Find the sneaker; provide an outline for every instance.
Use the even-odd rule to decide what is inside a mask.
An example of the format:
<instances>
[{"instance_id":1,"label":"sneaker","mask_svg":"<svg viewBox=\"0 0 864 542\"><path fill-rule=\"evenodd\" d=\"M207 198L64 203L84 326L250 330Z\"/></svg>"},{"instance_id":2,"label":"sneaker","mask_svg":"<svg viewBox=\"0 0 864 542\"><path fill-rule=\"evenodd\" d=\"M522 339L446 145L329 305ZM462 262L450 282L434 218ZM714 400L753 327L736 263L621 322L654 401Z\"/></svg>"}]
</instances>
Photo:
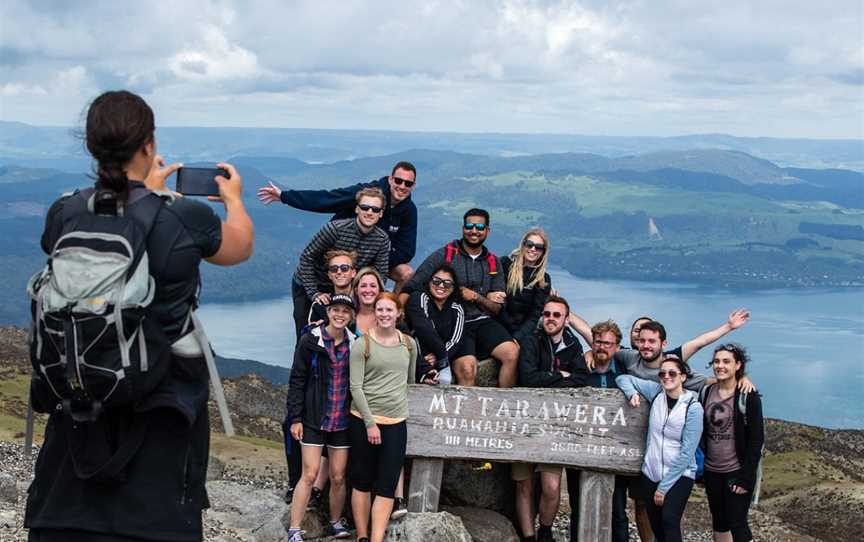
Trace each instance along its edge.
<instances>
[{"instance_id":1,"label":"sneaker","mask_svg":"<svg viewBox=\"0 0 864 542\"><path fill-rule=\"evenodd\" d=\"M391 520L397 520L405 516L408 512L406 504L406 500L404 498L397 497L394 501L393 509L390 516Z\"/></svg>"},{"instance_id":2,"label":"sneaker","mask_svg":"<svg viewBox=\"0 0 864 542\"><path fill-rule=\"evenodd\" d=\"M289 529L287 542L304 542L302 536L302 530L298 529Z\"/></svg>"},{"instance_id":3,"label":"sneaker","mask_svg":"<svg viewBox=\"0 0 864 542\"><path fill-rule=\"evenodd\" d=\"M283 498L285 503L290 505L293 499L294 488L292 487L288 487Z\"/></svg>"},{"instance_id":4,"label":"sneaker","mask_svg":"<svg viewBox=\"0 0 864 542\"><path fill-rule=\"evenodd\" d=\"M319 509L321 506L323 492L320 489L313 487L311 493L307 506L307 511L313 511Z\"/></svg>"},{"instance_id":5,"label":"sneaker","mask_svg":"<svg viewBox=\"0 0 864 542\"><path fill-rule=\"evenodd\" d=\"M335 521L330 522L330 535L337 539L341 539L350 538L351 534L347 528L347 521L345 518L341 518Z\"/></svg>"}]
</instances>

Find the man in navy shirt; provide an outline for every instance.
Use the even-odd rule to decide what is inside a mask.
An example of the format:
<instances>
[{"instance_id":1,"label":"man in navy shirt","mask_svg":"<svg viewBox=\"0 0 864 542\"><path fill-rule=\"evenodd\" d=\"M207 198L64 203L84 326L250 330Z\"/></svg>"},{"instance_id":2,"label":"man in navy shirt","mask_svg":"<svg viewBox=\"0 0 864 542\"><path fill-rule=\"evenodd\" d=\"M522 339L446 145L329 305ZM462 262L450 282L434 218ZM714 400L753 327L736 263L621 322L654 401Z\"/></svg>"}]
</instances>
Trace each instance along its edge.
<instances>
[{"instance_id":1,"label":"man in navy shirt","mask_svg":"<svg viewBox=\"0 0 864 542\"><path fill-rule=\"evenodd\" d=\"M278 201L298 209L322 213L334 213L332 220L347 218L353 218L356 204L354 195L361 189L367 187L379 187L383 192L386 199L382 217L377 225L390 237L389 276L395 283L394 291L399 292L403 284L409 280L414 272L409 263L415 255L418 217L416 206L410 197L416 184L416 168L410 162L400 161L393 168L391 174L378 180L330 190L283 190L271 182L258 190L258 197L261 202L268 204Z\"/></svg>"}]
</instances>

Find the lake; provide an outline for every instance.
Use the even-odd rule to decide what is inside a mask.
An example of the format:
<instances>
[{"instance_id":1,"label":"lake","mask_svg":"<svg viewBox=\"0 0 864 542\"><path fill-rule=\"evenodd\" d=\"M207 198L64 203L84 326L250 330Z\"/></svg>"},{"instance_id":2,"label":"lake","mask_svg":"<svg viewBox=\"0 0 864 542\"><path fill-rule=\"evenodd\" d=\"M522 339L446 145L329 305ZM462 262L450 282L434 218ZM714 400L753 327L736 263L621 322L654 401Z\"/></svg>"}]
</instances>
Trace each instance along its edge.
<instances>
[{"instance_id":1,"label":"lake","mask_svg":"<svg viewBox=\"0 0 864 542\"><path fill-rule=\"evenodd\" d=\"M762 392L767 416L833 428L864 428L864 297L864 290L825 289L745 291L709 290L691 284L582 280L560 269L552 270L553 285L570 303L574 311L592 323L612 317L621 327L627 344L630 322L643 314L659 320L667 328L670 346L676 346L705 331L721 325L732 310L744 306L752 311L751 322L723 339L741 343L749 349L753 361L749 369L751 377ZM244 303L207 304L206 285L200 314L216 351L226 357L246 358L282 366L291 366L294 339L291 297ZM709 374L707 367L712 351L710 345L689 360L695 370Z\"/></svg>"}]
</instances>

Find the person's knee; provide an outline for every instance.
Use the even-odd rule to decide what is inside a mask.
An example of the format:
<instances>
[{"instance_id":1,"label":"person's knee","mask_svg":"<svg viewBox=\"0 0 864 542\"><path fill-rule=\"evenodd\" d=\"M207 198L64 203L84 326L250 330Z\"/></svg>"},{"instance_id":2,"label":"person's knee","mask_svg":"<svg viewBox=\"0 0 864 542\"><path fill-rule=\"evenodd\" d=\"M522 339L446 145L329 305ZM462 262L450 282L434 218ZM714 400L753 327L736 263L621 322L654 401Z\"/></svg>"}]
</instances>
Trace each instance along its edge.
<instances>
[{"instance_id":1,"label":"person's knee","mask_svg":"<svg viewBox=\"0 0 864 542\"><path fill-rule=\"evenodd\" d=\"M519 354L519 347L514 341L508 341L501 344L495 349L496 358L503 364L508 365L514 365L517 363Z\"/></svg>"},{"instance_id":2,"label":"person's knee","mask_svg":"<svg viewBox=\"0 0 864 542\"><path fill-rule=\"evenodd\" d=\"M532 481L529 477L529 479L519 480L516 481L516 488L517 494L529 498L533 497L533 486Z\"/></svg>"},{"instance_id":3,"label":"person's knee","mask_svg":"<svg viewBox=\"0 0 864 542\"><path fill-rule=\"evenodd\" d=\"M313 485L318 475L319 468L313 467L304 466L301 477L304 482L310 485Z\"/></svg>"},{"instance_id":4,"label":"person's knee","mask_svg":"<svg viewBox=\"0 0 864 542\"><path fill-rule=\"evenodd\" d=\"M346 483L346 477L344 471L340 471L336 472L329 472L329 480L332 487L343 487Z\"/></svg>"},{"instance_id":5,"label":"person's knee","mask_svg":"<svg viewBox=\"0 0 864 542\"><path fill-rule=\"evenodd\" d=\"M476 378L477 370L477 362L472 356L465 356L455 360L452 368L459 384L473 384Z\"/></svg>"},{"instance_id":6,"label":"person's knee","mask_svg":"<svg viewBox=\"0 0 864 542\"><path fill-rule=\"evenodd\" d=\"M560 495L560 478L551 476L547 477L541 477L542 492L544 496L551 497L556 497Z\"/></svg>"}]
</instances>

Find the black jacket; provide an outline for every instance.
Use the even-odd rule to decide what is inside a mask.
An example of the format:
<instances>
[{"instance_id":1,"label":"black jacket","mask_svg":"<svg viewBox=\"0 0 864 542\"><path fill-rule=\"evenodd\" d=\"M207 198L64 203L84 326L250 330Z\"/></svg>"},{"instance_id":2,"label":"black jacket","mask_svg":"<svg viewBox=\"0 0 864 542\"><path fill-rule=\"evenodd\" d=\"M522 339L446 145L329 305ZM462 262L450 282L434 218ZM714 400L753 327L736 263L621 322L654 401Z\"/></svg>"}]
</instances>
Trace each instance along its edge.
<instances>
[{"instance_id":1,"label":"black jacket","mask_svg":"<svg viewBox=\"0 0 864 542\"><path fill-rule=\"evenodd\" d=\"M461 304L451 299L445 303L443 309L439 309L428 293L424 291L416 291L411 293L405 309L407 322L419 343L421 356L431 353L435 355L436 360L435 369L440 370L448 366L461 342L465 321L464 310ZM430 367L422 360L418 364L418 373L425 373ZM422 374L418 374L418 380Z\"/></svg>"},{"instance_id":2,"label":"black jacket","mask_svg":"<svg viewBox=\"0 0 864 542\"><path fill-rule=\"evenodd\" d=\"M556 352L552 352L552 342L542 329L538 330L521 343L518 366L520 386L542 388L559 387L581 387L586 385L589 373L584 359L582 347L578 339L569 327L565 327L562 340ZM563 376L560 371L570 372L570 377ZM558 358L558 369L554 370L554 361Z\"/></svg>"},{"instance_id":3,"label":"black jacket","mask_svg":"<svg viewBox=\"0 0 864 542\"><path fill-rule=\"evenodd\" d=\"M403 288L403 293L410 293L425 290L435 270L447 261L448 250L452 251L452 257L449 263L456 273L460 286L468 288L484 296L492 291L505 291L504 276L500 268L500 260L484 246L480 256L473 260L465 251L460 240L454 240L446 246L431 253L417 269L412 277ZM463 304L466 322L482 319L489 316L475 303L467 302ZM448 246L457 248L449 250Z\"/></svg>"},{"instance_id":4,"label":"black jacket","mask_svg":"<svg viewBox=\"0 0 864 542\"><path fill-rule=\"evenodd\" d=\"M506 303L497 318L520 344L535 331L543 311L543 307L551 291L551 279L547 272L544 274L546 286L542 288L537 286L530 288L523 288L518 294L511 294L508 290ZM512 265L510 256L500 258L505 285ZM523 272L524 283L526 284L532 281L537 272L537 268L524 267Z\"/></svg>"},{"instance_id":5,"label":"black jacket","mask_svg":"<svg viewBox=\"0 0 864 542\"><path fill-rule=\"evenodd\" d=\"M355 217L356 193L364 187L378 187L385 193L386 201L383 216L377 225L390 237L390 245L389 269L412 260L415 254L418 219L417 207L410 197L391 208L391 195L388 177L383 177L378 180L330 190L283 190L281 194L281 202L297 209L325 213L335 213L331 220Z\"/></svg>"},{"instance_id":6,"label":"black jacket","mask_svg":"<svg viewBox=\"0 0 864 542\"><path fill-rule=\"evenodd\" d=\"M289 383L289 389L286 401L286 418L289 423L301 422L316 428L321 425L325 412L330 374L331 360L325 348L321 332L321 326L313 328L302 336L296 347ZM350 345L357 335L346 329L345 332ZM346 410L350 404L350 397L346 396Z\"/></svg>"},{"instance_id":7,"label":"black jacket","mask_svg":"<svg viewBox=\"0 0 864 542\"><path fill-rule=\"evenodd\" d=\"M739 403L742 399L742 392L736 387L734 398L734 431L736 455L741 466L738 484L752 493L756 483L758 465L761 460L764 443L764 425L761 398L758 392L743 394L743 401L746 406L746 418L739 407ZM702 389L700 393L700 401L704 406L712 387L717 384L713 384ZM707 450L706 439L707 431L703 431L701 446L703 450Z\"/></svg>"}]
</instances>

